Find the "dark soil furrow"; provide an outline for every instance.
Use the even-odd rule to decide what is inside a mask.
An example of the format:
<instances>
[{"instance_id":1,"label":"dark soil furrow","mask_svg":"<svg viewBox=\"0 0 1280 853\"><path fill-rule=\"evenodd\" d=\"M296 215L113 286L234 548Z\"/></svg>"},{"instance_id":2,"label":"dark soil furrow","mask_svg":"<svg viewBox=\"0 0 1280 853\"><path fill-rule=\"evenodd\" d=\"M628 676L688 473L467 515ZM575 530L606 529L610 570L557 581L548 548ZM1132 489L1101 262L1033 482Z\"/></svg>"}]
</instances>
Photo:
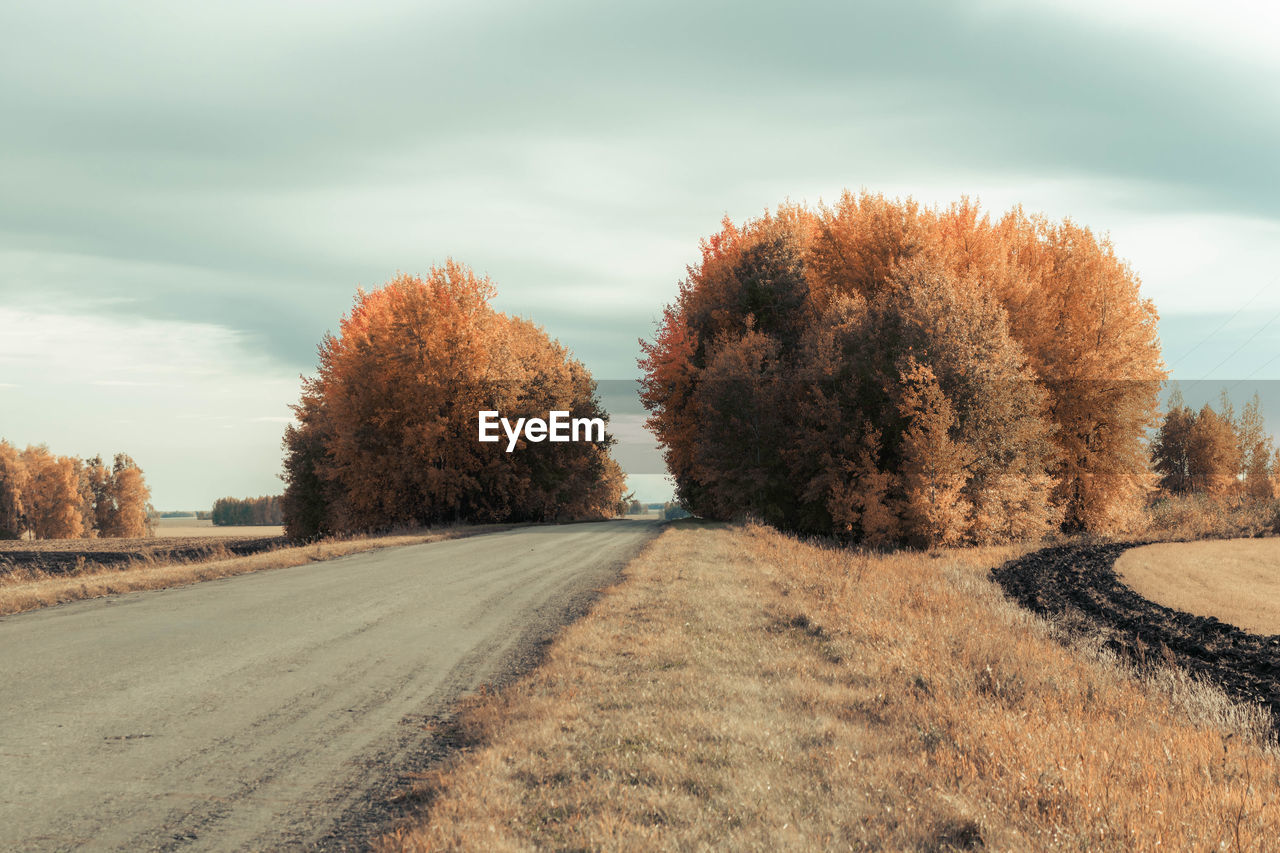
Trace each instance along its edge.
<instances>
[{"instance_id":1,"label":"dark soil furrow","mask_svg":"<svg viewBox=\"0 0 1280 853\"><path fill-rule=\"evenodd\" d=\"M255 538L207 537L173 540L164 544L154 544L136 540L125 540L113 546L100 545L94 540L85 541L69 540L64 547L46 547L27 549L7 547L0 550L0 576L19 569L35 570L47 574L72 574L88 565L123 568L138 562L193 562L229 556L246 556L282 547L289 542L284 536Z\"/></svg>"},{"instance_id":2,"label":"dark soil furrow","mask_svg":"<svg viewBox=\"0 0 1280 853\"><path fill-rule=\"evenodd\" d=\"M1066 617L1073 622L1081 619L1102 636L1107 646L1136 665L1173 664L1215 683L1237 700L1262 703L1280 719L1280 635L1265 636L1250 634L1213 617L1199 616L1165 607L1140 596L1121 582L1113 566L1123 551L1149 543L1133 542L1116 544L1059 546L1038 551L993 569L992 578L1018 603L1041 615Z\"/></svg>"}]
</instances>

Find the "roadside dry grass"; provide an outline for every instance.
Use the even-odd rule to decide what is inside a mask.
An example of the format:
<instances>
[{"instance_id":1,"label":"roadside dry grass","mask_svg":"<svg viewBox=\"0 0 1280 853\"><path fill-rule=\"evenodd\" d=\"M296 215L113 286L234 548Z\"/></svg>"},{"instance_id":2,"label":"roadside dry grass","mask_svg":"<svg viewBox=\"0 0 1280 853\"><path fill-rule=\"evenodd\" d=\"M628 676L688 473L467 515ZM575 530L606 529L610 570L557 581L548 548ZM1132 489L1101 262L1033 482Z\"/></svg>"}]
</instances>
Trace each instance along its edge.
<instances>
[{"instance_id":1,"label":"roadside dry grass","mask_svg":"<svg viewBox=\"0 0 1280 853\"><path fill-rule=\"evenodd\" d=\"M1267 744L1270 720L1170 671L1140 682L1096 649L1063 645L1064 632L1007 603L987 577L990 567L1019 553L1014 547L872 556L797 541L767 529L682 525L667 531L628 567L623 583L605 593L590 615L564 631L541 667L499 694L477 697L448 732L467 747L451 766L423 779L415 795L427 805L423 818L378 841L379 850L667 849L1064 849L1268 849L1280 835L1280 811L1271 801L1280 784L1280 759Z\"/></svg>"},{"instance_id":2,"label":"roadside dry grass","mask_svg":"<svg viewBox=\"0 0 1280 853\"><path fill-rule=\"evenodd\" d=\"M0 576L0 617L67 602L129 592L167 588L258 571L296 566L377 549L425 543L507 529L500 525L458 526L412 532L328 540L302 546L291 546L242 557L227 555L197 562L166 562L143 556L122 567L103 566L88 562L74 574L52 574L26 569L18 569Z\"/></svg>"},{"instance_id":3,"label":"roadside dry grass","mask_svg":"<svg viewBox=\"0 0 1280 853\"><path fill-rule=\"evenodd\" d=\"M1115 571L1127 585L1139 594L1165 606L1204 616L1212 616L1250 632L1265 635L1280 634L1280 538L1270 538L1156 544L1126 551L1116 562Z\"/></svg>"},{"instance_id":4,"label":"roadside dry grass","mask_svg":"<svg viewBox=\"0 0 1280 853\"><path fill-rule=\"evenodd\" d=\"M1145 537L1166 540L1241 538L1277 535L1280 531L1280 501L1274 500L1241 499L1225 496L1212 497L1204 494L1160 497L1149 509L1147 529L1142 532Z\"/></svg>"}]
</instances>

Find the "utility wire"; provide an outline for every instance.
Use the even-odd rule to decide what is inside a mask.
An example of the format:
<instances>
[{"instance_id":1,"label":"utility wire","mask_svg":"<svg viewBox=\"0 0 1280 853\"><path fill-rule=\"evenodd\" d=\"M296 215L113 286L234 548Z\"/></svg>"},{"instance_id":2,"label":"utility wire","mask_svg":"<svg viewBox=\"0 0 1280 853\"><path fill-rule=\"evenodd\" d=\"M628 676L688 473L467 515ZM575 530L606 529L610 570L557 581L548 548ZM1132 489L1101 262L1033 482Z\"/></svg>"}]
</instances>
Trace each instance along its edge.
<instances>
[{"instance_id":1,"label":"utility wire","mask_svg":"<svg viewBox=\"0 0 1280 853\"><path fill-rule=\"evenodd\" d=\"M1234 320L1265 291L1275 284L1279 277L1266 283L1245 303L1229 318L1203 338L1189 350L1183 353L1171 366L1171 370L1200 348L1204 344L1214 337Z\"/></svg>"},{"instance_id":2,"label":"utility wire","mask_svg":"<svg viewBox=\"0 0 1280 853\"><path fill-rule=\"evenodd\" d=\"M1268 366L1280 359L1280 354L1277 354L1265 362L1244 378L1236 382L1228 388L1228 392L1241 384L1251 379Z\"/></svg>"},{"instance_id":3,"label":"utility wire","mask_svg":"<svg viewBox=\"0 0 1280 853\"><path fill-rule=\"evenodd\" d=\"M1266 323L1260 327L1234 351L1203 376L1201 380L1208 379L1210 375L1237 355L1263 331L1280 318L1280 312L1278 312Z\"/></svg>"}]
</instances>

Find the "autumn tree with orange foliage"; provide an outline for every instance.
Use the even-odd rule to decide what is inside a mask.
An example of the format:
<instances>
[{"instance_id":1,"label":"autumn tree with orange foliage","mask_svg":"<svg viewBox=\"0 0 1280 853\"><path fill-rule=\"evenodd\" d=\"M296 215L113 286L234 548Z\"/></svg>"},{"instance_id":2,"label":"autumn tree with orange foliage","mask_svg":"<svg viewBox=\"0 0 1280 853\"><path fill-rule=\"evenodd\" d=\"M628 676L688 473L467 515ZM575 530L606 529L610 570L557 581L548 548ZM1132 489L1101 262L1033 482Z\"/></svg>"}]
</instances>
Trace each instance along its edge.
<instances>
[{"instance_id":1,"label":"autumn tree with orange foliage","mask_svg":"<svg viewBox=\"0 0 1280 853\"><path fill-rule=\"evenodd\" d=\"M1215 495L1226 495L1237 483L1236 475L1240 465L1238 446L1231 420L1218 414L1212 407L1206 404L1197 414L1188 434L1188 472L1192 491Z\"/></svg>"},{"instance_id":2,"label":"autumn tree with orange foliage","mask_svg":"<svg viewBox=\"0 0 1280 853\"><path fill-rule=\"evenodd\" d=\"M151 534L149 492L142 470L126 454L116 454L113 469L106 468L99 457L87 460L55 455L45 445L29 446L20 453L8 442L0 440L0 538L17 538L28 534L37 539L59 539L89 537L139 537Z\"/></svg>"},{"instance_id":3,"label":"autumn tree with orange foliage","mask_svg":"<svg viewBox=\"0 0 1280 853\"><path fill-rule=\"evenodd\" d=\"M1233 425L1237 436L1237 456L1240 461L1240 485L1246 497L1257 500L1270 500L1276 496L1272 482L1272 468L1275 449L1272 436L1267 432L1259 395L1255 393Z\"/></svg>"},{"instance_id":4,"label":"autumn tree with orange foliage","mask_svg":"<svg viewBox=\"0 0 1280 853\"><path fill-rule=\"evenodd\" d=\"M546 417L550 410L567 410L577 417L603 417L590 373L536 324L495 311L489 303L495 292L490 281L451 261L422 278L402 274L374 292L359 292L337 335L328 335L320 345L318 374L304 382L301 400L294 408L297 424L286 429L285 490L282 502L287 531L296 537L458 521L480 522L610 517L622 493L623 474L608 452L612 442L525 443L509 454L504 443L477 442L478 411L497 410L505 418Z\"/></svg>"},{"instance_id":5,"label":"autumn tree with orange foliage","mask_svg":"<svg viewBox=\"0 0 1280 853\"><path fill-rule=\"evenodd\" d=\"M0 539L16 539L21 535L23 528L24 509L22 495L26 488L26 472L17 449L7 441L0 440Z\"/></svg>"},{"instance_id":6,"label":"autumn tree with orange foliage","mask_svg":"<svg viewBox=\"0 0 1280 853\"><path fill-rule=\"evenodd\" d=\"M25 513L25 526L37 539L63 539L80 537L85 530L79 507L79 479L74 460L52 454L44 445L27 447L19 457L27 475L23 498Z\"/></svg>"},{"instance_id":7,"label":"autumn tree with orange foliage","mask_svg":"<svg viewBox=\"0 0 1280 853\"><path fill-rule=\"evenodd\" d=\"M1158 484L1165 492L1175 495L1183 495L1192 492L1190 448L1191 430L1196 418L1195 413L1186 406L1181 391L1175 390L1171 398L1166 412L1152 445L1152 465L1159 478Z\"/></svg>"},{"instance_id":8,"label":"autumn tree with orange foliage","mask_svg":"<svg viewBox=\"0 0 1280 853\"><path fill-rule=\"evenodd\" d=\"M1152 482L1143 432L1154 422L1157 388L1164 377L1152 304L1139 296L1137 279L1106 242L1070 222L1052 223L1016 210L994 222L966 200L943 211L873 195L845 194L835 206L812 211L792 204L740 226L729 221L707 241L650 342L642 342L643 398L683 504L696 514L719 518L752 515L792 529L840 534L871 542L1006 541L1037 536L1053 526L1112 533L1137 523Z\"/></svg>"},{"instance_id":9,"label":"autumn tree with orange foliage","mask_svg":"<svg viewBox=\"0 0 1280 853\"><path fill-rule=\"evenodd\" d=\"M81 506L86 526L98 529L100 536L104 535L101 530L101 524L111 512L114 501L113 481L111 468L105 464L100 456L85 460L81 466L80 478Z\"/></svg>"},{"instance_id":10,"label":"autumn tree with orange foliage","mask_svg":"<svg viewBox=\"0 0 1280 853\"><path fill-rule=\"evenodd\" d=\"M1276 494L1275 476L1278 462L1272 438L1266 431L1259 397L1255 394L1238 417L1224 390L1217 409L1207 404L1195 412L1186 405L1180 392L1175 390L1170 399L1166 413L1151 447L1153 467L1160 476L1159 485L1164 492L1171 495L1202 494L1217 498L1228 497L1241 500L1270 501Z\"/></svg>"},{"instance_id":11,"label":"autumn tree with orange foliage","mask_svg":"<svg viewBox=\"0 0 1280 853\"><path fill-rule=\"evenodd\" d=\"M99 536L133 538L147 536L152 531L148 512L150 493L141 470L130 456L120 453L115 455L107 488L109 503L105 506L96 503Z\"/></svg>"},{"instance_id":12,"label":"autumn tree with orange foliage","mask_svg":"<svg viewBox=\"0 0 1280 853\"><path fill-rule=\"evenodd\" d=\"M951 404L931 369L909 356L901 372L897 406L907 425L901 439L903 507L903 520L917 542L926 546L959 544L962 540L972 506L962 493L969 479L966 470L971 462L966 446L952 437L956 419Z\"/></svg>"}]
</instances>

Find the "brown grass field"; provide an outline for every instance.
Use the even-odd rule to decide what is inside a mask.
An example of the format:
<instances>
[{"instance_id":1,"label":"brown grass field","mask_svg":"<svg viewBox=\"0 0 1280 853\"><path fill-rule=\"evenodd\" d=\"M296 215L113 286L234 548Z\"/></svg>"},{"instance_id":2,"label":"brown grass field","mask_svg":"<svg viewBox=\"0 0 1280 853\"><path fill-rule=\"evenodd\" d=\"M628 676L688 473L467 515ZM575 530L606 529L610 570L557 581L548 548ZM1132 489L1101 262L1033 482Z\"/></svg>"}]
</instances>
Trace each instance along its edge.
<instances>
[{"instance_id":1,"label":"brown grass field","mask_svg":"<svg viewBox=\"0 0 1280 853\"><path fill-rule=\"evenodd\" d=\"M1280 756L1270 745L1271 719L1169 669L1140 680L1098 648L1066 641L1064 631L1009 603L988 578L990 568L1022 552L1015 547L870 555L795 540L765 528L680 523L648 547L587 617L565 630L540 667L500 693L476 696L443 733L465 748L404 798L421 803L422 815L376 843L379 850L526 850L530 849L937 850L971 848L1077 850L1265 850L1280 838Z\"/></svg>"},{"instance_id":2,"label":"brown grass field","mask_svg":"<svg viewBox=\"0 0 1280 853\"><path fill-rule=\"evenodd\" d=\"M1214 617L1252 633L1267 635L1280 634L1280 538L1264 538L1155 544L1128 551L1116 561L1116 572L1127 585L1140 595L1165 606L1199 615Z\"/></svg>"},{"instance_id":3,"label":"brown grass field","mask_svg":"<svg viewBox=\"0 0 1280 853\"><path fill-rule=\"evenodd\" d=\"M224 536L178 537L153 537L145 539L55 540L0 542L0 617L61 603L135 591L167 588L263 570L294 566L376 549L431 542L506 529L511 525L474 525L321 541L310 545L277 547L247 556L233 556L228 550L238 539ZM46 571L22 565L9 569L4 556L21 550L29 557L47 557L51 566L64 565L69 557L78 561L72 571ZM192 550L200 552L199 560L172 557L172 551L185 552ZM107 564L124 556L128 562ZM240 537L250 542L255 537ZM252 531L261 528L239 528Z\"/></svg>"}]
</instances>

